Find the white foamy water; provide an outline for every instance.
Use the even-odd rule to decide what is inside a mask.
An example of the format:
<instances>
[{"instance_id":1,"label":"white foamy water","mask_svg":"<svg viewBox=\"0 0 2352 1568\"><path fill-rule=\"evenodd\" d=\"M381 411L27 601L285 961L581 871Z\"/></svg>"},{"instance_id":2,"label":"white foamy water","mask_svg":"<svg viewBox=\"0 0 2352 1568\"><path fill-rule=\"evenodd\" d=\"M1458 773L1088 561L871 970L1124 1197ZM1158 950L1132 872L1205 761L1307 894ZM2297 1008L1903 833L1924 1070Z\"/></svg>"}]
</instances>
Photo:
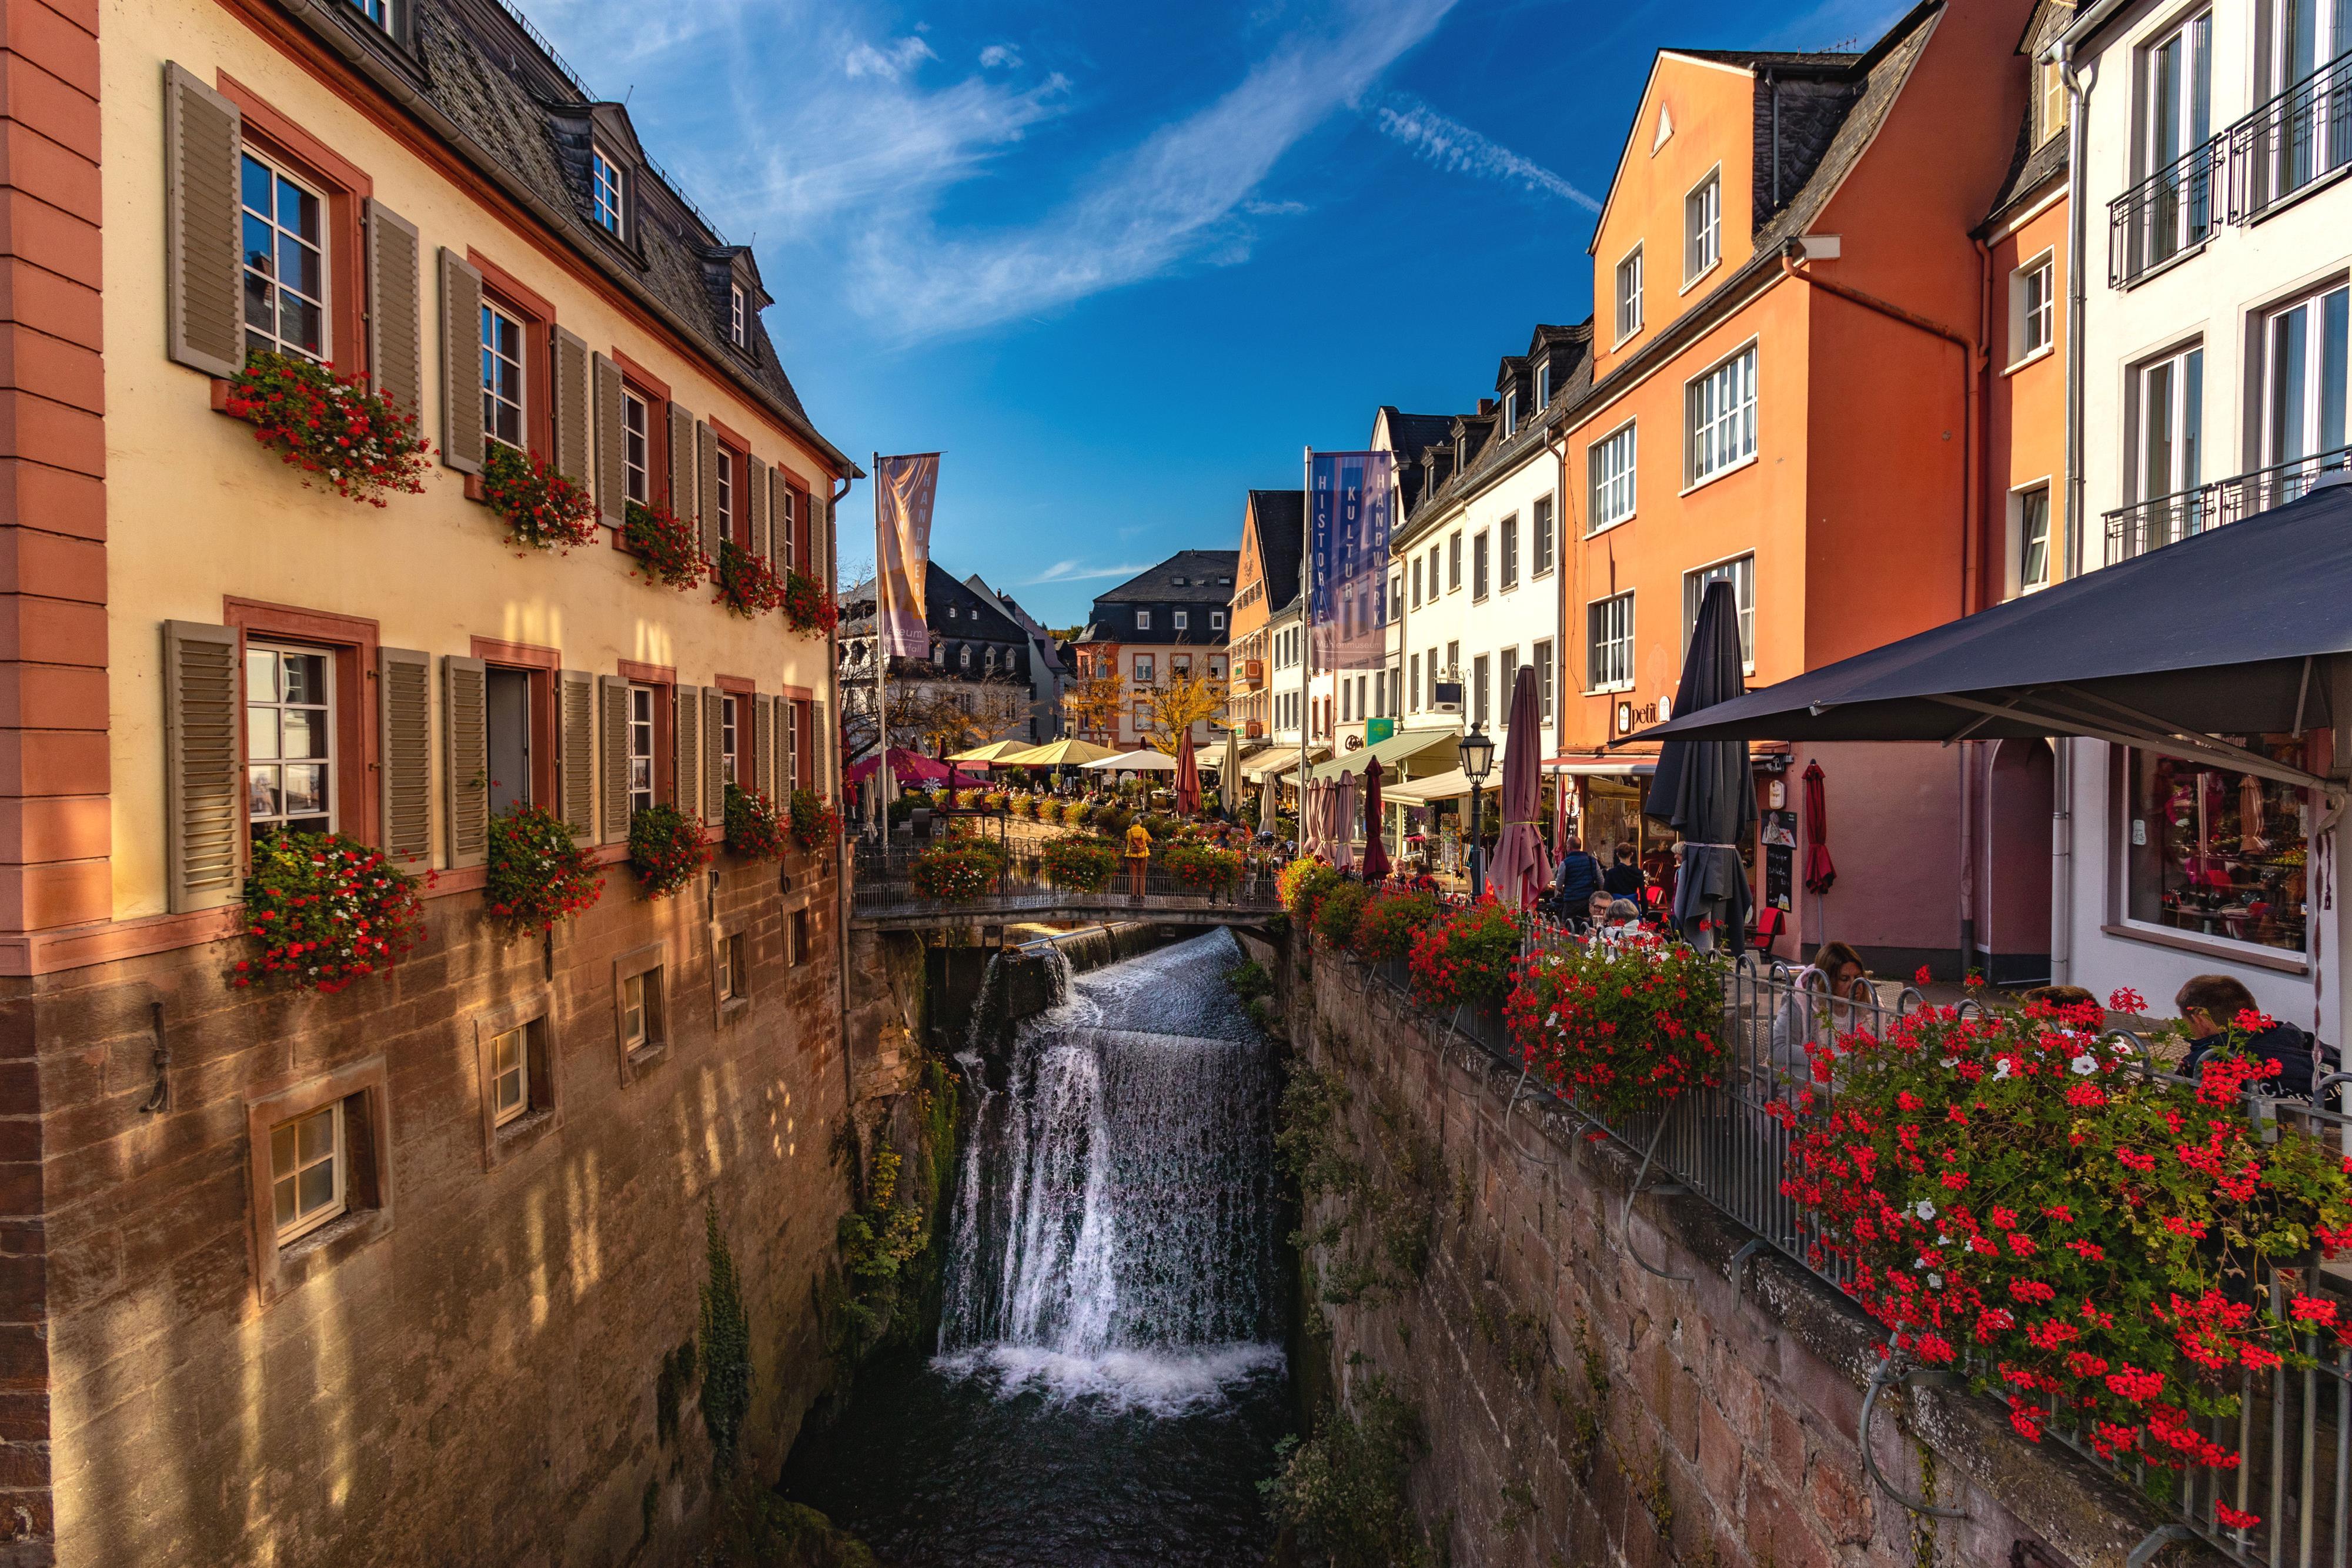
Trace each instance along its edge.
<instances>
[{"instance_id":1,"label":"white foamy water","mask_svg":"<svg viewBox=\"0 0 2352 1568\"><path fill-rule=\"evenodd\" d=\"M1215 1404L1255 1378L1281 1372L1286 1360L1281 1347L1271 1343L1244 1343L1168 1351L1110 1351L1092 1357L1002 1343L938 1356L931 1364L953 1377L987 1377L1001 1398L1034 1391L1057 1403L1090 1402L1117 1411L1133 1410L1167 1418Z\"/></svg>"}]
</instances>

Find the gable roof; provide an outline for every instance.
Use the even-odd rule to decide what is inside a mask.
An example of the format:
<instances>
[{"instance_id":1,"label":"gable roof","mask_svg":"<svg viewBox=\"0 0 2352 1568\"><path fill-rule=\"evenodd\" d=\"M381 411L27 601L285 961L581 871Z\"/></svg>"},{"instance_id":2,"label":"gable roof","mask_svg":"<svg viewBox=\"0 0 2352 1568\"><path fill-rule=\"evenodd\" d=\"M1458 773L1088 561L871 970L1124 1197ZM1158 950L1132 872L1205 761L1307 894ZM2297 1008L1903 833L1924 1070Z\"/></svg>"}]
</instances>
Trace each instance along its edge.
<instances>
[{"instance_id":1,"label":"gable roof","mask_svg":"<svg viewBox=\"0 0 2352 1568\"><path fill-rule=\"evenodd\" d=\"M1550 402L1541 409L1528 411L1517 430L1504 434L1499 417L1461 414L1442 421L1440 439L1425 444L1450 448L1456 425L1471 436L1470 461L1452 469L1428 494L1419 494L1418 480L1406 492L1406 516L1393 536L1400 541L1409 539L1420 520L1430 515L1431 507L1443 507L1480 490L1545 445L1551 411L1565 411L1582 398L1591 386L1591 319L1569 326L1538 324L1530 340L1528 360L1550 352L1555 369ZM1412 456L1417 465L1423 454L1417 451ZM1567 374L1559 373L1565 356Z\"/></svg>"},{"instance_id":2,"label":"gable roof","mask_svg":"<svg viewBox=\"0 0 2352 1568\"><path fill-rule=\"evenodd\" d=\"M1205 550L1187 549L1096 598L1096 604L1120 602L1169 603L1201 603L1223 606L1230 601L1240 553L1237 549Z\"/></svg>"},{"instance_id":3,"label":"gable roof","mask_svg":"<svg viewBox=\"0 0 2352 1568\"><path fill-rule=\"evenodd\" d=\"M1248 521L1256 533L1261 572L1268 602L1278 605L1297 595L1304 547L1305 517L1303 494L1298 490L1252 490L1248 494Z\"/></svg>"},{"instance_id":4,"label":"gable roof","mask_svg":"<svg viewBox=\"0 0 2352 1568\"><path fill-rule=\"evenodd\" d=\"M2037 92L2029 92L2020 124L2018 144L2011 168L1987 215L1975 233L1983 237L2065 173L2071 160L2071 137L2063 132L2036 141ZM2016 51L2031 60L2062 35L2075 11L2073 0L2040 0L2030 18Z\"/></svg>"}]
</instances>

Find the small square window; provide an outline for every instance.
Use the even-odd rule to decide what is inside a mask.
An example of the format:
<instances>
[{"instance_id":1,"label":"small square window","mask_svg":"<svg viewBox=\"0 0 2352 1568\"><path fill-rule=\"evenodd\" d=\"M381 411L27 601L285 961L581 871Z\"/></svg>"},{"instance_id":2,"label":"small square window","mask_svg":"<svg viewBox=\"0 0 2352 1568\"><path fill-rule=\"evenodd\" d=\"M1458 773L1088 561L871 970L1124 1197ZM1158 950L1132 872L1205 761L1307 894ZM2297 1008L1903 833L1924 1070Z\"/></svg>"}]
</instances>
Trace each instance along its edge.
<instances>
[{"instance_id":1,"label":"small square window","mask_svg":"<svg viewBox=\"0 0 2352 1568\"><path fill-rule=\"evenodd\" d=\"M523 1026L505 1030L494 1036L489 1044L493 1125L505 1126L527 1113L530 1108L530 1087L529 1027Z\"/></svg>"},{"instance_id":2,"label":"small square window","mask_svg":"<svg viewBox=\"0 0 2352 1568\"><path fill-rule=\"evenodd\" d=\"M1181 609L1171 612L1171 625L1173 630L1181 631L1189 628L1189 612Z\"/></svg>"},{"instance_id":3,"label":"small square window","mask_svg":"<svg viewBox=\"0 0 2352 1568\"><path fill-rule=\"evenodd\" d=\"M338 1218L346 1210L348 1170L343 1103L340 1100L273 1127L270 1135L272 1186L276 1239L281 1246Z\"/></svg>"},{"instance_id":4,"label":"small square window","mask_svg":"<svg viewBox=\"0 0 2352 1568\"><path fill-rule=\"evenodd\" d=\"M624 1083L661 1058L668 1044L663 944L652 943L628 952L614 960L616 1030Z\"/></svg>"},{"instance_id":5,"label":"small square window","mask_svg":"<svg viewBox=\"0 0 2352 1568\"><path fill-rule=\"evenodd\" d=\"M810 956L809 919L807 909L793 910L789 922L790 942L789 964L793 967L799 967L806 963Z\"/></svg>"},{"instance_id":6,"label":"small square window","mask_svg":"<svg viewBox=\"0 0 2352 1568\"><path fill-rule=\"evenodd\" d=\"M1225 624L1225 612L1212 610L1210 613L1210 625L1212 629L1223 629Z\"/></svg>"},{"instance_id":7,"label":"small square window","mask_svg":"<svg viewBox=\"0 0 2352 1568\"><path fill-rule=\"evenodd\" d=\"M247 1161L247 1209L254 1226L256 1286L264 1307L387 1234L393 1213L385 1120L386 1068L379 1055L245 1103Z\"/></svg>"},{"instance_id":8,"label":"small square window","mask_svg":"<svg viewBox=\"0 0 2352 1568\"><path fill-rule=\"evenodd\" d=\"M1147 609L1140 609L1136 612L1136 625L1139 630L1150 630L1152 625L1152 612Z\"/></svg>"}]
</instances>

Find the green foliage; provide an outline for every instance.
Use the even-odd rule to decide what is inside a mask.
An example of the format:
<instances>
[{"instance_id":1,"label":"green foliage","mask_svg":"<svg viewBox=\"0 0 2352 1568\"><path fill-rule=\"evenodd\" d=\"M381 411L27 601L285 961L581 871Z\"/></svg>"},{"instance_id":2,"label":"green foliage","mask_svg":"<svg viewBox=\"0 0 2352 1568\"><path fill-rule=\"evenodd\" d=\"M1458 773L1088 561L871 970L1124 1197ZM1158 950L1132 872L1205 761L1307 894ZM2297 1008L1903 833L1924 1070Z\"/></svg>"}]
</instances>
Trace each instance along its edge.
<instances>
[{"instance_id":1,"label":"green foliage","mask_svg":"<svg viewBox=\"0 0 2352 1568\"><path fill-rule=\"evenodd\" d=\"M1275 988L1275 982L1265 967L1254 960L1248 960L1227 973L1227 983L1235 995L1245 1004L1259 998L1272 994Z\"/></svg>"},{"instance_id":2,"label":"green foliage","mask_svg":"<svg viewBox=\"0 0 2352 1568\"><path fill-rule=\"evenodd\" d=\"M1047 843L1041 858L1044 873L1056 886L1078 892L1097 893L1110 882L1118 866L1118 851L1102 840L1078 834L1069 834Z\"/></svg>"},{"instance_id":3,"label":"green foliage","mask_svg":"<svg viewBox=\"0 0 2352 1568\"><path fill-rule=\"evenodd\" d=\"M1302 858L1290 862L1277 875L1276 893L1285 911L1296 922L1311 925L1322 896L1345 880L1336 869L1315 859Z\"/></svg>"},{"instance_id":4,"label":"green foliage","mask_svg":"<svg viewBox=\"0 0 2352 1568\"><path fill-rule=\"evenodd\" d=\"M834 1526L825 1515L807 1506L788 1501L753 1478L744 1477L722 1499L717 1511L716 1540L696 1559L696 1568L877 1568L877 1559L862 1542Z\"/></svg>"},{"instance_id":5,"label":"green foliage","mask_svg":"<svg viewBox=\"0 0 2352 1568\"><path fill-rule=\"evenodd\" d=\"M638 876L648 898L660 898L681 890L709 862L710 854L700 819L667 802L657 802L631 814L627 853L631 869Z\"/></svg>"},{"instance_id":6,"label":"green foliage","mask_svg":"<svg viewBox=\"0 0 2352 1568\"><path fill-rule=\"evenodd\" d=\"M706 1210L708 1278L701 1288L698 1357L703 1374L702 1415L713 1446L714 1473L723 1477L732 1470L743 1420L751 1399L751 1334L740 1277L721 1228L714 1200Z\"/></svg>"},{"instance_id":7,"label":"green foliage","mask_svg":"<svg viewBox=\"0 0 2352 1568\"><path fill-rule=\"evenodd\" d=\"M1352 946L1359 956L1371 963L1407 957L1413 936L1435 919L1439 908L1435 895L1430 893L1385 890L1369 899L1355 920Z\"/></svg>"},{"instance_id":8,"label":"green foliage","mask_svg":"<svg viewBox=\"0 0 2352 1568\"><path fill-rule=\"evenodd\" d=\"M1297 1185L1303 1201L1323 1193L1349 1191L1356 1179L1355 1167L1336 1147L1336 1111L1346 1103L1347 1091L1336 1074L1318 1070L1294 1059L1277 1111L1276 1145L1277 1164Z\"/></svg>"},{"instance_id":9,"label":"green foliage","mask_svg":"<svg viewBox=\"0 0 2352 1568\"><path fill-rule=\"evenodd\" d=\"M901 1157L885 1146L877 1151L865 1203L840 1219L836 1238L850 1291L842 1304L835 1349L853 1359L872 1347L888 1328L902 1296L902 1271L925 1250L930 1238L921 1207L896 1203Z\"/></svg>"},{"instance_id":10,"label":"green foliage","mask_svg":"<svg viewBox=\"0 0 2352 1568\"><path fill-rule=\"evenodd\" d=\"M1323 896L1315 915L1315 930L1320 937L1336 948L1346 949L1350 946L1356 935L1360 919L1370 901L1370 892L1361 883L1343 882L1330 888Z\"/></svg>"},{"instance_id":11,"label":"green foliage","mask_svg":"<svg viewBox=\"0 0 2352 1568\"><path fill-rule=\"evenodd\" d=\"M1281 1470L1260 1488L1275 1521L1294 1531L1305 1561L1339 1568L1419 1568L1432 1561L1428 1542L1412 1511L1404 1491L1413 1458L1423 1447L1418 1412L1378 1373L1360 1383L1352 1403L1333 1408L1311 1441L1286 1437L1276 1449Z\"/></svg>"}]
</instances>

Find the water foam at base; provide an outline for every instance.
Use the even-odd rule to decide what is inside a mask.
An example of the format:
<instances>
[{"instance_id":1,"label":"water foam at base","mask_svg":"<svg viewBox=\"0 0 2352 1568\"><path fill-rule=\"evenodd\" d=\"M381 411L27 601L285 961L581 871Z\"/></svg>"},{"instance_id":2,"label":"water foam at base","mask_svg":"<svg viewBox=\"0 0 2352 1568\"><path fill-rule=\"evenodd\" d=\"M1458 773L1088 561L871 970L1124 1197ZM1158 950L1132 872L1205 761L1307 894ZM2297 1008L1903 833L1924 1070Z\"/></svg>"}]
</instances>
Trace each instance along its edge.
<instances>
[{"instance_id":1,"label":"water foam at base","mask_svg":"<svg viewBox=\"0 0 2352 1568\"><path fill-rule=\"evenodd\" d=\"M1036 1392L1054 1404L1088 1403L1111 1410L1169 1417L1218 1405L1259 1377L1281 1375L1286 1360L1280 1346L1257 1343L1235 1343L1179 1350L1124 1350L1083 1356L1040 1347L1000 1343L938 1355L930 1364L952 1377L988 1379L992 1394L1003 1399Z\"/></svg>"}]
</instances>

